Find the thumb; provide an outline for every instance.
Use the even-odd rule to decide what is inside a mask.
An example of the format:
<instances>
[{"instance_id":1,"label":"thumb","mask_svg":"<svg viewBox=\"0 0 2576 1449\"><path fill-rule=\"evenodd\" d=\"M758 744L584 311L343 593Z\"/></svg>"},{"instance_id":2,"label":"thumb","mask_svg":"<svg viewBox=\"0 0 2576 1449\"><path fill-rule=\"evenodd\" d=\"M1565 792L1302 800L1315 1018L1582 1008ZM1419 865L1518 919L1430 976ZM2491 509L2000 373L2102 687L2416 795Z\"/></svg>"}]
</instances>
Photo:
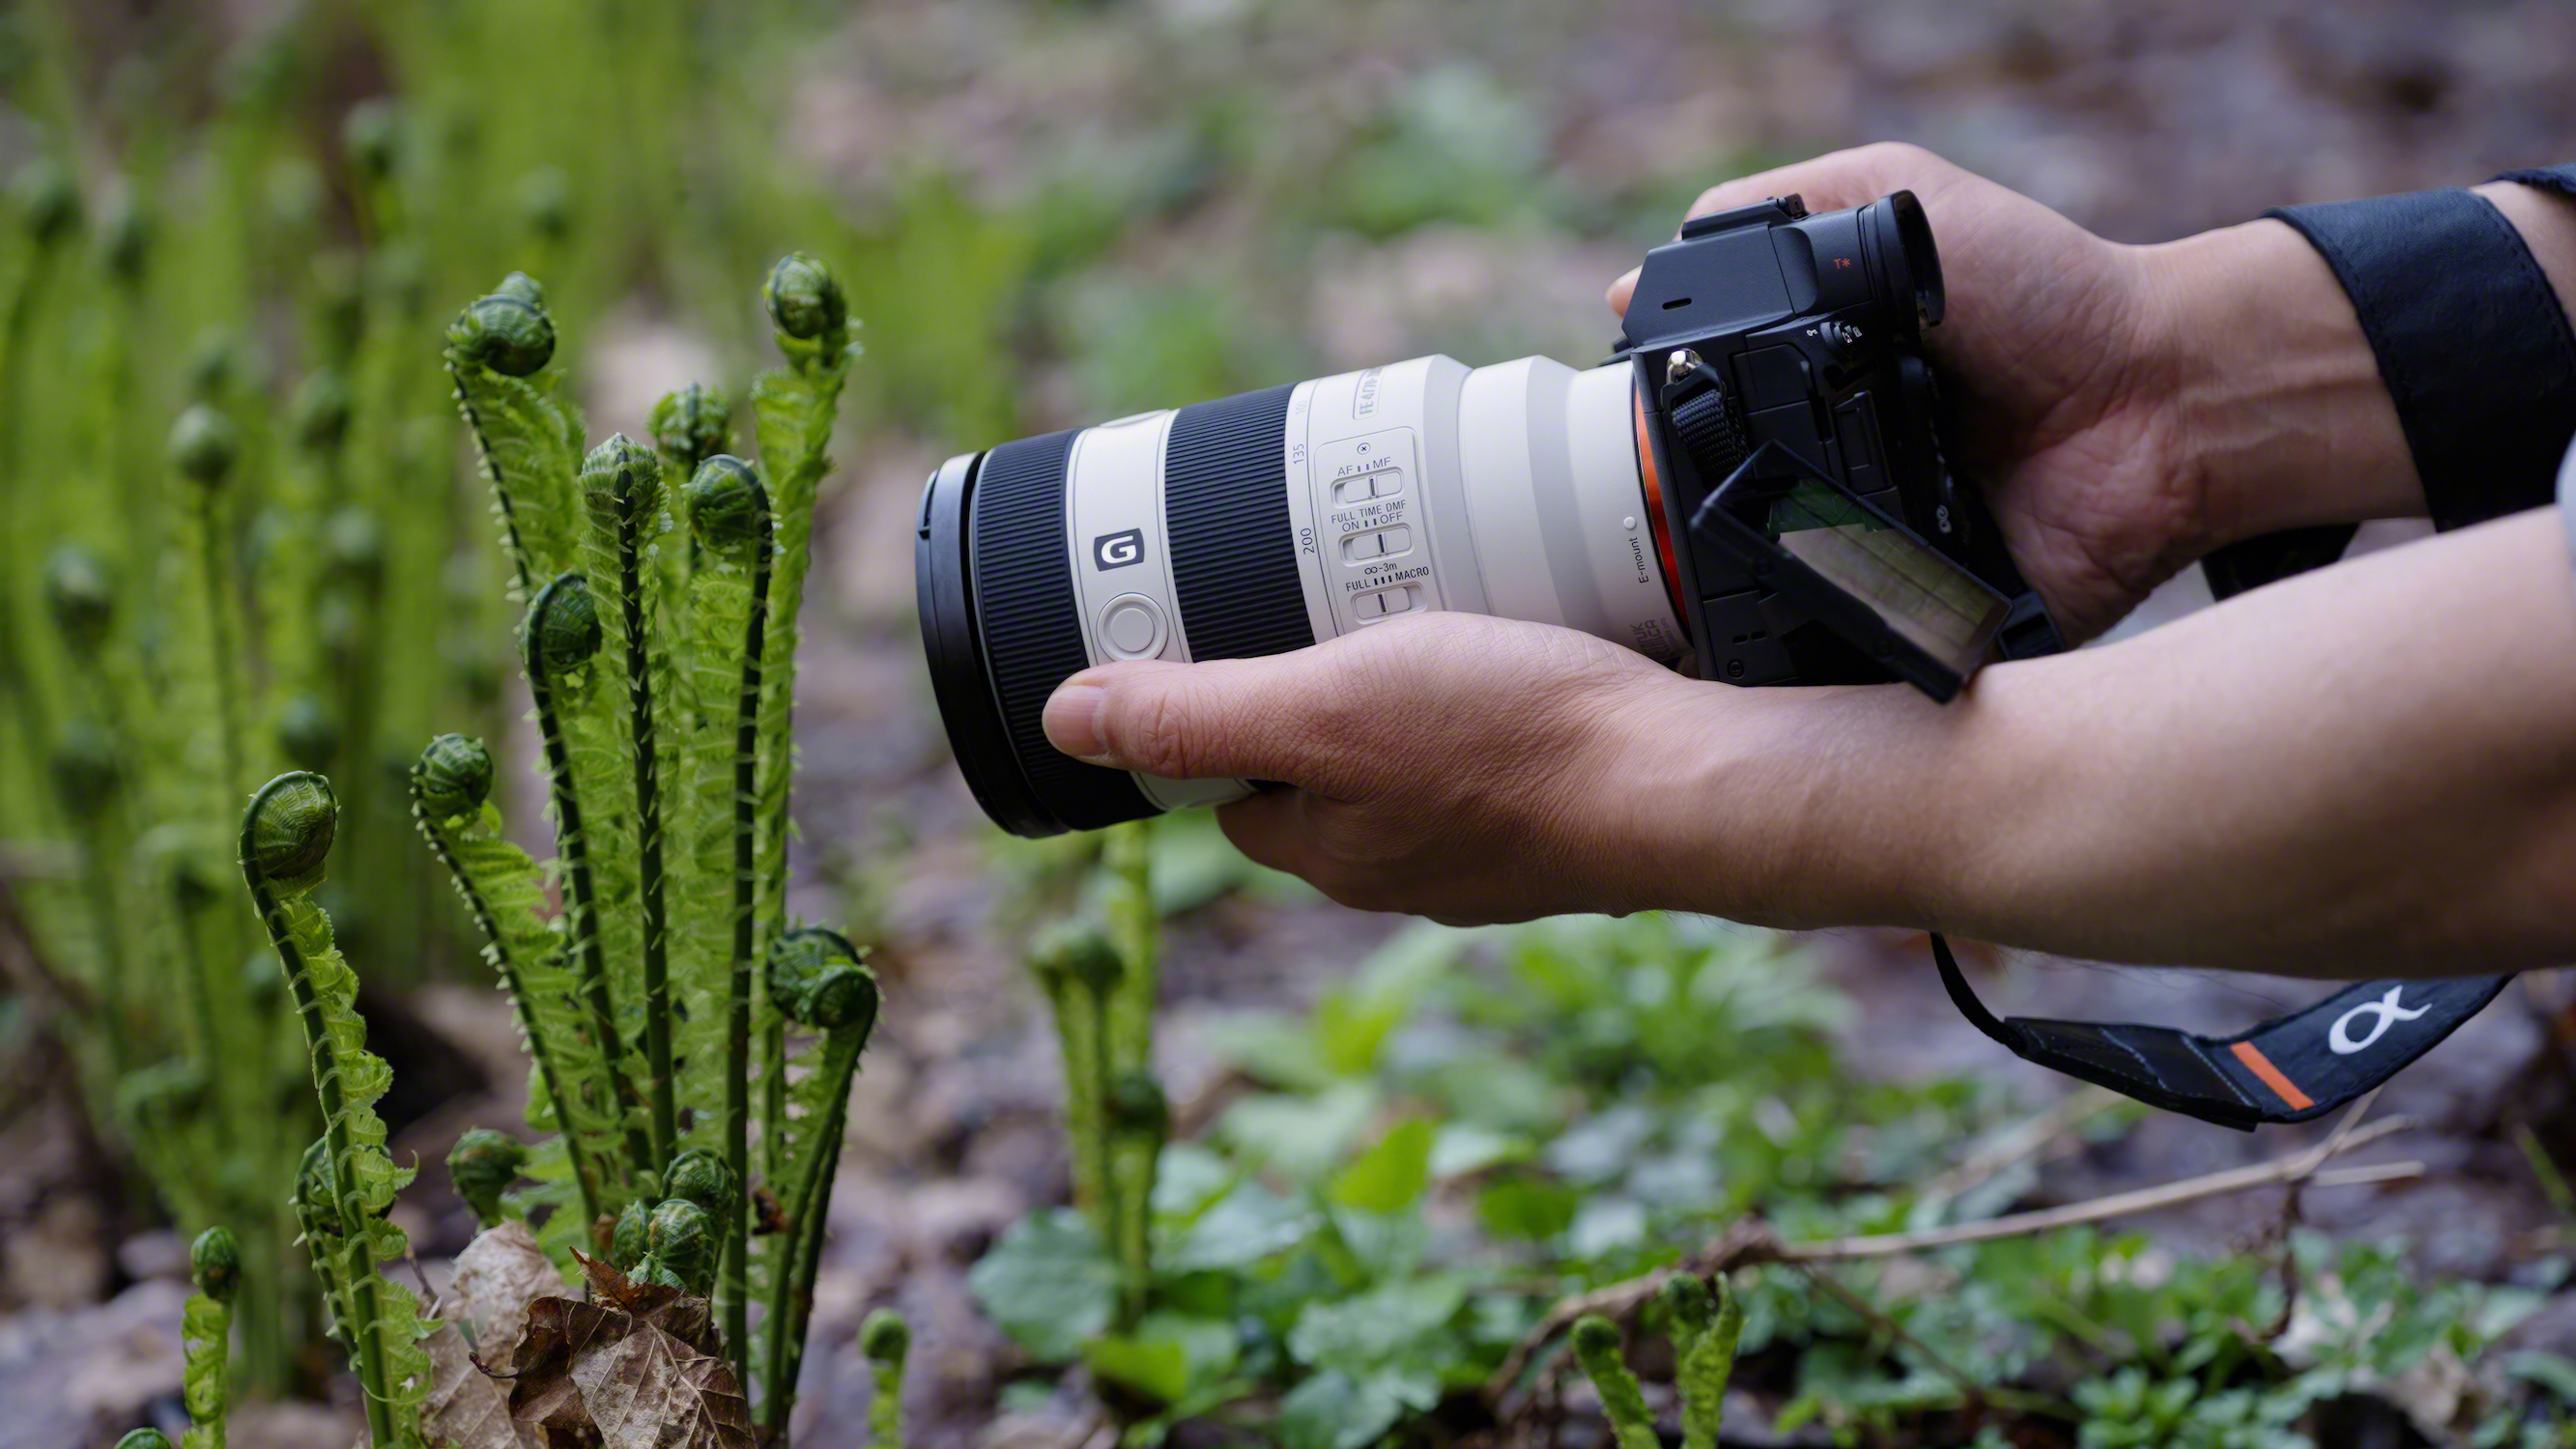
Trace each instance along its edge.
<instances>
[{"instance_id":1,"label":"thumb","mask_svg":"<svg viewBox=\"0 0 2576 1449\"><path fill-rule=\"evenodd\" d=\"M1246 778L1305 783L1319 762L1317 733L1302 726L1310 691L1316 686L1307 650L1280 655L1189 664L1155 661L1124 662L1084 670L1060 685L1044 707L1043 724L1048 740L1059 750L1095 765L1171 778Z\"/></svg>"}]
</instances>

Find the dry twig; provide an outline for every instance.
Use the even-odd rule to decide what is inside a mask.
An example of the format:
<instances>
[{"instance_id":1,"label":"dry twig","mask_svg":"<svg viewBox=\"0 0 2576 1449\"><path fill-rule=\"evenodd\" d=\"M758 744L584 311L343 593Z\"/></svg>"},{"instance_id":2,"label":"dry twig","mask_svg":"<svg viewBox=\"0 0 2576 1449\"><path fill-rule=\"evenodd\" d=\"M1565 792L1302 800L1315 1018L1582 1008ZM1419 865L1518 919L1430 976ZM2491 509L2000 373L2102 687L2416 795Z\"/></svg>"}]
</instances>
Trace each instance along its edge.
<instances>
[{"instance_id":1,"label":"dry twig","mask_svg":"<svg viewBox=\"0 0 2576 1449\"><path fill-rule=\"evenodd\" d=\"M2089 1085L2064 1097L2047 1110L1992 1136L1961 1162L1923 1185L1916 1194L1920 1199L1954 1199L2025 1160L2041 1154L2104 1111L2129 1099L2103 1088Z\"/></svg>"},{"instance_id":2,"label":"dry twig","mask_svg":"<svg viewBox=\"0 0 2576 1449\"><path fill-rule=\"evenodd\" d=\"M1713 1274L1765 1263L1808 1264L1893 1257L2095 1223L2259 1187L2303 1183L2324 1187L2387 1181L2421 1174L2422 1163L2406 1162L2320 1173L2328 1160L2415 1125L2408 1117L2396 1116L2360 1125L2376 1096L2376 1091L2354 1102L2323 1142L2266 1162L2056 1207L1927 1230L1782 1244L1758 1218L1741 1220L1693 1255L1665 1269L1560 1300L1516 1346L1485 1386L1488 1402L1499 1403L1512 1392L1535 1353L1584 1314L1624 1318L1650 1300L1673 1273Z\"/></svg>"}]
</instances>

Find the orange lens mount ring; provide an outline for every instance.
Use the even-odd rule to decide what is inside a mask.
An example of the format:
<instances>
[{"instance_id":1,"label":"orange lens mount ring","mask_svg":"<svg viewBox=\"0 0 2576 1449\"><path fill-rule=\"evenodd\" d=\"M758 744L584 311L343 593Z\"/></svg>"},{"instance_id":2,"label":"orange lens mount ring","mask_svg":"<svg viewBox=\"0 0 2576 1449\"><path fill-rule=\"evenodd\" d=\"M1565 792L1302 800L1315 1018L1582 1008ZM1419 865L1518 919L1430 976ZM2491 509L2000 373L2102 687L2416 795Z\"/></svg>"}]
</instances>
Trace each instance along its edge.
<instances>
[{"instance_id":1,"label":"orange lens mount ring","mask_svg":"<svg viewBox=\"0 0 2576 1449\"><path fill-rule=\"evenodd\" d=\"M1638 462L1651 530L1670 602L1687 634L1689 614L1683 599L1675 552L1663 497L1662 487L1640 394L1632 387L1632 413Z\"/></svg>"}]
</instances>

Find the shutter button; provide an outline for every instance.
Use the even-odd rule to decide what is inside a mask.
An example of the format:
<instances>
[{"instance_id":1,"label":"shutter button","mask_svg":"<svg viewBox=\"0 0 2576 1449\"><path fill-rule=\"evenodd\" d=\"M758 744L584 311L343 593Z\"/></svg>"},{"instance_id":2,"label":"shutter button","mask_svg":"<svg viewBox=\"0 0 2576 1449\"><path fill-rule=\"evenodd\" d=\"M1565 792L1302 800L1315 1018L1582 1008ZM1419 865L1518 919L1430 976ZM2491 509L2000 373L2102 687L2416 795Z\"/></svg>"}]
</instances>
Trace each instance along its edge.
<instances>
[{"instance_id":1,"label":"shutter button","mask_svg":"<svg viewBox=\"0 0 2576 1449\"><path fill-rule=\"evenodd\" d=\"M1100 633L1105 650L1113 659L1128 660L1156 657L1161 651L1167 636L1164 614L1154 601L1142 595L1131 593L1115 597L1102 612Z\"/></svg>"}]
</instances>

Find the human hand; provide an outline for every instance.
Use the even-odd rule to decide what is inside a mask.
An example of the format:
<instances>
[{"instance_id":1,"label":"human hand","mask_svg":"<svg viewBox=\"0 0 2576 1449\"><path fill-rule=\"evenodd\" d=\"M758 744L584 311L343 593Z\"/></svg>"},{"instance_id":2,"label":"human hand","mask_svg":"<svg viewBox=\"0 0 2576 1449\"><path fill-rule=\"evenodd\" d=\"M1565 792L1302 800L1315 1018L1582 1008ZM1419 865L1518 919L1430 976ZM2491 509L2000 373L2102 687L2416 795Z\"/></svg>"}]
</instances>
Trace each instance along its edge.
<instances>
[{"instance_id":1,"label":"human hand","mask_svg":"<svg viewBox=\"0 0 2576 1449\"><path fill-rule=\"evenodd\" d=\"M1629 651L1569 629L1446 611L1387 623L1289 654L1188 664L1133 661L1077 673L1047 703L1045 729L1056 747L1097 764L1175 778L1248 778L1292 785L1220 808L1224 831L1251 859L1304 877L1339 902L1367 909L1406 910L1456 923L1522 919L1570 911L1626 911L1665 904L1662 838L1676 781L1654 763L1691 691L1754 694L1693 684Z\"/></svg>"},{"instance_id":2,"label":"human hand","mask_svg":"<svg viewBox=\"0 0 2576 1449\"><path fill-rule=\"evenodd\" d=\"M2176 371L2157 331L2155 272L2145 251L2101 240L2040 204L1910 145L1880 143L1718 184L1689 209L1693 217L1797 192L1814 212L1860 205L1898 189L1911 189L1923 205L1940 249L1947 292L1946 320L1924 336L1957 411L1959 464L1965 477L1980 481L2017 563L2071 638L2091 637L2126 615L2152 588L2215 544L2197 471L2187 466L2175 407ZM1612 285L1608 300L1623 314L1635 280L1634 270Z\"/></svg>"}]
</instances>

